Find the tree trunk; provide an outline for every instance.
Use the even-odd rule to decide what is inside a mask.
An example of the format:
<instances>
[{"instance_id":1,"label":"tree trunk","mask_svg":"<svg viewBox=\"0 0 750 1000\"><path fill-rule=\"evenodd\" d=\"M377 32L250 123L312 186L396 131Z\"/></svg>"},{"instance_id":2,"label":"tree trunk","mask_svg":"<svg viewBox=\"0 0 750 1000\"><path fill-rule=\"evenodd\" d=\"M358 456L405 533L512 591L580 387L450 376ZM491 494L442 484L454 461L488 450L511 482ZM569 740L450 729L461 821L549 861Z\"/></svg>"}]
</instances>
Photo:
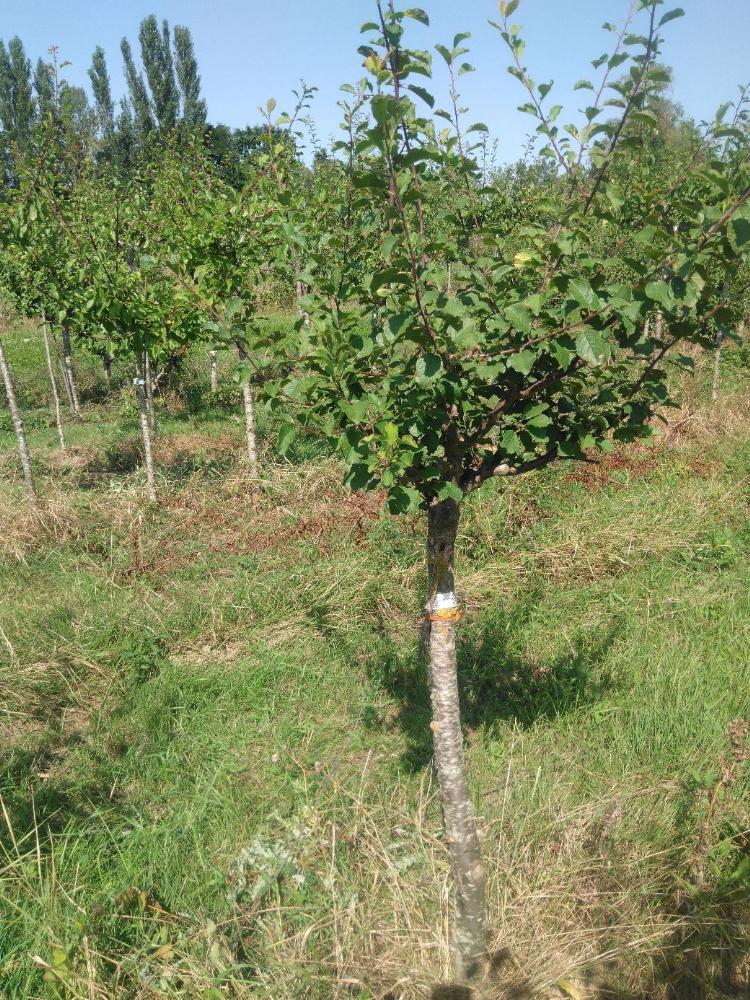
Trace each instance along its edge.
<instances>
[{"instance_id":1,"label":"tree trunk","mask_svg":"<svg viewBox=\"0 0 750 1000\"><path fill-rule=\"evenodd\" d=\"M144 355L143 367L148 418L151 432L154 436L157 432L157 416L155 407L153 385L152 368L149 354L145 350Z\"/></svg>"},{"instance_id":2,"label":"tree trunk","mask_svg":"<svg viewBox=\"0 0 750 1000\"><path fill-rule=\"evenodd\" d=\"M720 371L721 365L721 360L723 336L720 329L716 335L713 365L712 390L711 397L712 403L717 403L719 396Z\"/></svg>"},{"instance_id":3,"label":"tree trunk","mask_svg":"<svg viewBox=\"0 0 750 1000\"><path fill-rule=\"evenodd\" d=\"M251 477L255 479L259 474L254 421L254 408L252 388L248 382L244 382L243 387L244 408L245 412L248 461ZM248 356L243 346L238 346L239 360L244 361Z\"/></svg>"},{"instance_id":4,"label":"tree trunk","mask_svg":"<svg viewBox=\"0 0 750 1000\"><path fill-rule=\"evenodd\" d=\"M65 365L60 347L57 340L54 330L51 331L52 340L55 350L55 354L61 370L66 395L71 413L75 414L72 394L68 375L68 371Z\"/></svg>"},{"instance_id":5,"label":"tree trunk","mask_svg":"<svg viewBox=\"0 0 750 1000\"><path fill-rule=\"evenodd\" d=\"M53 400L56 424L60 444L60 448L64 451L66 446L65 442L61 411L60 397L58 392L50 348L48 330L46 320L43 320L43 335L47 365Z\"/></svg>"},{"instance_id":6,"label":"tree trunk","mask_svg":"<svg viewBox=\"0 0 750 1000\"><path fill-rule=\"evenodd\" d=\"M210 350L210 378L211 394L218 394L218 354L216 350Z\"/></svg>"},{"instance_id":7,"label":"tree trunk","mask_svg":"<svg viewBox=\"0 0 750 1000\"><path fill-rule=\"evenodd\" d=\"M308 294L309 290L307 285L301 281L296 281L296 292L298 307L298 313L301 319L303 318L305 326L310 326L311 320L309 314L306 313L301 304L301 300ZM295 265L295 269L299 271L299 261Z\"/></svg>"},{"instance_id":8,"label":"tree trunk","mask_svg":"<svg viewBox=\"0 0 750 1000\"><path fill-rule=\"evenodd\" d=\"M37 495L32 474L30 457L22 421L15 394L10 372L5 355L2 338L0 336L0 369L5 387L9 406L16 436L18 449L25 483L33 503L36 507Z\"/></svg>"},{"instance_id":9,"label":"tree trunk","mask_svg":"<svg viewBox=\"0 0 750 1000\"><path fill-rule=\"evenodd\" d=\"M141 364L136 365L137 374L134 383L137 391L139 406L140 420L144 449L147 478L147 485L149 498L154 504L157 500L155 485L151 433L149 417L148 402L146 392L146 381L144 377L144 370Z\"/></svg>"},{"instance_id":10,"label":"tree trunk","mask_svg":"<svg viewBox=\"0 0 750 1000\"><path fill-rule=\"evenodd\" d=\"M103 367L108 391L110 391L112 387L112 357L105 349L102 354Z\"/></svg>"},{"instance_id":11,"label":"tree trunk","mask_svg":"<svg viewBox=\"0 0 750 1000\"><path fill-rule=\"evenodd\" d=\"M487 941L485 871L482 861L479 836L465 768L456 665L456 623L460 617L460 605L454 589L453 559L460 512L458 504L452 500L433 503L429 511L427 547L430 593L426 611L430 626L429 643L434 759L441 795L446 841L452 861L455 884L456 910L452 935L456 978L461 982L480 979L486 970Z\"/></svg>"},{"instance_id":12,"label":"tree trunk","mask_svg":"<svg viewBox=\"0 0 750 1000\"><path fill-rule=\"evenodd\" d=\"M81 415L79 399L75 382L70 336L67 324L63 324L62 329L63 357L67 383L69 399L72 410L76 418L80 418Z\"/></svg>"}]
</instances>

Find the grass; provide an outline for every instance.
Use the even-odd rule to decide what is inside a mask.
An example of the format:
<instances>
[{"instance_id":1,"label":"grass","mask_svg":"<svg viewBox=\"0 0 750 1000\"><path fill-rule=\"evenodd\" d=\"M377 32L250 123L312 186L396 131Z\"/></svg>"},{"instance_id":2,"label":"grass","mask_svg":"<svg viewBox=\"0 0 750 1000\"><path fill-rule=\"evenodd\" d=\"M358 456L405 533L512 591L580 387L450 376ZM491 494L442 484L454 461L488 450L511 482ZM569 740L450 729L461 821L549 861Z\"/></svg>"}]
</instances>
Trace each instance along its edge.
<instances>
[{"instance_id":1,"label":"grass","mask_svg":"<svg viewBox=\"0 0 750 1000\"><path fill-rule=\"evenodd\" d=\"M286 463L274 458L274 427L261 419L265 476L261 485L249 485L243 467L239 399L224 358L220 401L207 397L207 359L197 354L186 361L181 394L164 394L158 450L160 507L147 507L127 371L118 366L114 393L106 398L97 360L77 354L85 419L68 425L69 454L56 451L37 336L23 327L6 336L45 508L40 518L25 507L9 423L0 417L0 740L0 995L10 998L392 998L427 998L448 973L449 872L430 761L429 710L416 633L424 584L422 517L391 519L376 495L349 495L331 458L311 450ZM703 378L694 380L656 447L616 452L595 469L568 466L508 485L488 484L466 504L458 572L467 612L461 635L460 665L469 765L488 865L495 974L486 996L691 1000L746 995L750 985L748 746L742 720L750 716L750 429L747 357L738 350L727 359L722 401L710 409Z\"/></svg>"}]
</instances>

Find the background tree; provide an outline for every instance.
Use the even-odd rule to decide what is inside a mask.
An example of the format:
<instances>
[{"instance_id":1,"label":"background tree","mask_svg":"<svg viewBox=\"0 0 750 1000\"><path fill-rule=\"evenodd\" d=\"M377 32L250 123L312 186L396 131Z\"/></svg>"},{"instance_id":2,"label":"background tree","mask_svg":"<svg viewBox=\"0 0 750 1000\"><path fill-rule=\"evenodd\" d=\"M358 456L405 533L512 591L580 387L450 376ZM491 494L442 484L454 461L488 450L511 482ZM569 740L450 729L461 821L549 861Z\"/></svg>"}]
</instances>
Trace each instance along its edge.
<instances>
[{"instance_id":1,"label":"background tree","mask_svg":"<svg viewBox=\"0 0 750 1000\"><path fill-rule=\"evenodd\" d=\"M182 99L182 119L190 127L205 125L207 111L205 102L201 97L201 82L191 34L188 28L180 25L174 27L174 43L176 62L176 74Z\"/></svg>"},{"instance_id":2,"label":"background tree","mask_svg":"<svg viewBox=\"0 0 750 1000\"><path fill-rule=\"evenodd\" d=\"M101 46L97 46L92 57L92 63L88 70L88 75L90 79L96 112L98 129L101 136L106 140L110 138L114 127L114 105L111 93L111 88L105 53Z\"/></svg>"}]
</instances>

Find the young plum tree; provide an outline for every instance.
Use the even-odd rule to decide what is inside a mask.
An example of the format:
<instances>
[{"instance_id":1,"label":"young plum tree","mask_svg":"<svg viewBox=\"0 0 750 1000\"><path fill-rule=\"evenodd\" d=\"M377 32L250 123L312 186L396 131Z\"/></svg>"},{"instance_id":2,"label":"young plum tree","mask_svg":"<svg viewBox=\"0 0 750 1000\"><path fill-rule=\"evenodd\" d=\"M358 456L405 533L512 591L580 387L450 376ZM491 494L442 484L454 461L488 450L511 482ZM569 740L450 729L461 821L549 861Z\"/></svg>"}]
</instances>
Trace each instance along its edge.
<instances>
[{"instance_id":1,"label":"young plum tree","mask_svg":"<svg viewBox=\"0 0 750 1000\"><path fill-rule=\"evenodd\" d=\"M638 0L610 55L599 62L603 78L580 125L557 126L560 107L547 107L551 84L534 84L525 67L521 29L509 23L518 1L501 2L500 33L511 51L511 72L525 86L546 154L558 167L560 181L528 220L496 211L496 192L483 186L474 138L485 126L464 124L458 81L472 67L464 61L466 34L457 35L451 46L436 46L451 79L447 108L439 108L423 82L432 73L429 53L405 47L404 35L409 20L429 24L425 11L376 2L376 18L362 29L371 36L364 48L369 117L352 136L340 216L343 233L327 233L306 251L311 264L302 277L310 288L293 347L293 374L266 386L270 407L289 414L283 440L288 444L300 426L321 428L336 446L352 489L384 489L393 513L426 511L428 584L426 607L434 748L448 847L455 877L454 955L457 978L470 981L482 976L487 950L485 874L464 757L456 668L456 629L461 616L454 564L462 500L487 481L529 474L561 461L592 461L596 453L650 434L653 415L670 402L668 361L682 343L701 339L706 322L721 318L725 303L715 277L737 269L750 248L750 165L732 172L706 148L701 184L695 185L696 162L669 183L644 185L638 205L629 205L611 176L630 151L619 143L627 123L647 114L647 96L659 82L660 29L679 12L661 12L661 0ZM348 252L347 229L365 230L377 260L368 270ZM604 98L619 111L617 121L602 121ZM646 318L658 311L665 322L646 327ZM291 345L279 342L275 347L287 362ZM610 81L615 68L628 70L624 80ZM330 261L331 246L342 249L335 268ZM446 294L450 266L454 294Z\"/></svg>"}]
</instances>

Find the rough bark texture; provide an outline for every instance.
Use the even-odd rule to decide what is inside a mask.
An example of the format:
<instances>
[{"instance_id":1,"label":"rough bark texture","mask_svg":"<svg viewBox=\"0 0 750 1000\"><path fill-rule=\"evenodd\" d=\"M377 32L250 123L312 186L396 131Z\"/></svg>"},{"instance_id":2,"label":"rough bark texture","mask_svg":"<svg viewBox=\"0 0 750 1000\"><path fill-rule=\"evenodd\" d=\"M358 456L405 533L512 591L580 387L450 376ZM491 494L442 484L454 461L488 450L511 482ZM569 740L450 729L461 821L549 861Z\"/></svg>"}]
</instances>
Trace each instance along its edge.
<instances>
[{"instance_id":1,"label":"rough bark texture","mask_svg":"<svg viewBox=\"0 0 750 1000\"><path fill-rule=\"evenodd\" d=\"M56 424L61 448L64 451L66 446L65 442L61 411L61 407L50 347L48 330L46 321L43 321L43 335L48 371L53 400Z\"/></svg>"},{"instance_id":2,"label":"rough bark texture","mask_svg":"<svg viewBox=\"0 0 750 1000\"><path fill-rule=\"evenodd\" d=\"M149 499L153 502L157 502L154 474L153 457L151 437L151 432L143 366L139 365L134 383L137 391L139 406L140 420L144 449L147 478L147 484Z\"/></svg>"},{"instance_id":3,"label":"rough bark texture","mask_svg":"<svg viewBox=\"0 0 750 1000\"><path fill-rule=\"evenodd\" d=\"M218 355L216 350L212 350L210 353L210 382L212 395L218 393Z\"/></svg>"},{"instance_id":4,"label":"rough bark texture","mask_svg":"<svg viewBox=\"0 0 750 1000\"><path fill-rule=\"evenodd\" d=\"M73 412L77 419L81 417L80 404L75 381L72 354L69 329L65 323L62 328L63 357L65 374L69 400Z\"/></svg>"},{"instance_id":5,"label":"rough bark texture","mask_svg":"<svg viewBox=\"0 0 750 1000\"><path fill-rule=\"evenodd\" d=\"M258 477L258 465L254 419L254 406L253 401L252 388L248 381L243 386L243 394L246 424L246 432L248 460L251 475L254 479ZM238 351L241 362L247 358L247 354L243 347L239 346Z\"/></svg>"},{"instance_id":6,"label":"rough bark texture","mask_svg":"<svg viewBox=\"0 0 750 1000\"><path fill-rule=\"evenodd\" d=\"M18 449L25 483L34 504L36 506L37 496L32 473L30 458L22 421L15 394L10 372L7 363L2 338L0 338L0 370L3 380L16 436Z\"/></svg>"},{"instance_id":7,"label":"rough bark texture","mask_svg":"<svg viewBox=\"0 0 750 1000\"><path fill-rule=\"evenodd\" d=\"M71 413L75 413L74 408L73 399L68 376L68 371L65 365L61 349L53 329L51 335L56 357L61 368L63 384Z\"/></svg>"},{"instance_id":8,"label":"rough bark texture","mask_svg":"<svg viewBox=\"0 0 750 1000\"><path fill-rule=\"evenodd\" d=\"M456 978L460 981L478 980L485 973L487 944L485 872L481 856L480 841L466 774L460 714L456 659L456 623L460 614L454 583L453 556L459 520L459 507L455 501L446 500L435 504L429 510L427 550L430 590L427 612L430 623L429 647L434 757L442 802L446 840L452 861L455 881L456 909L453 931L453 941Z\"/></svg>"},{"instance_id":9,"label":"rough bark texture","mask_svg":"<svg viewBox=\"0 0 750 1000\"><path fill-rule=\"evenodd\" d=\"M157 432L157 417L154 399L154 392L151 361L148 352L144 352L143 372L144 372L145 391L147 406L147 412L151 433L155 435Z\"/></svg>"}]
</instances>

